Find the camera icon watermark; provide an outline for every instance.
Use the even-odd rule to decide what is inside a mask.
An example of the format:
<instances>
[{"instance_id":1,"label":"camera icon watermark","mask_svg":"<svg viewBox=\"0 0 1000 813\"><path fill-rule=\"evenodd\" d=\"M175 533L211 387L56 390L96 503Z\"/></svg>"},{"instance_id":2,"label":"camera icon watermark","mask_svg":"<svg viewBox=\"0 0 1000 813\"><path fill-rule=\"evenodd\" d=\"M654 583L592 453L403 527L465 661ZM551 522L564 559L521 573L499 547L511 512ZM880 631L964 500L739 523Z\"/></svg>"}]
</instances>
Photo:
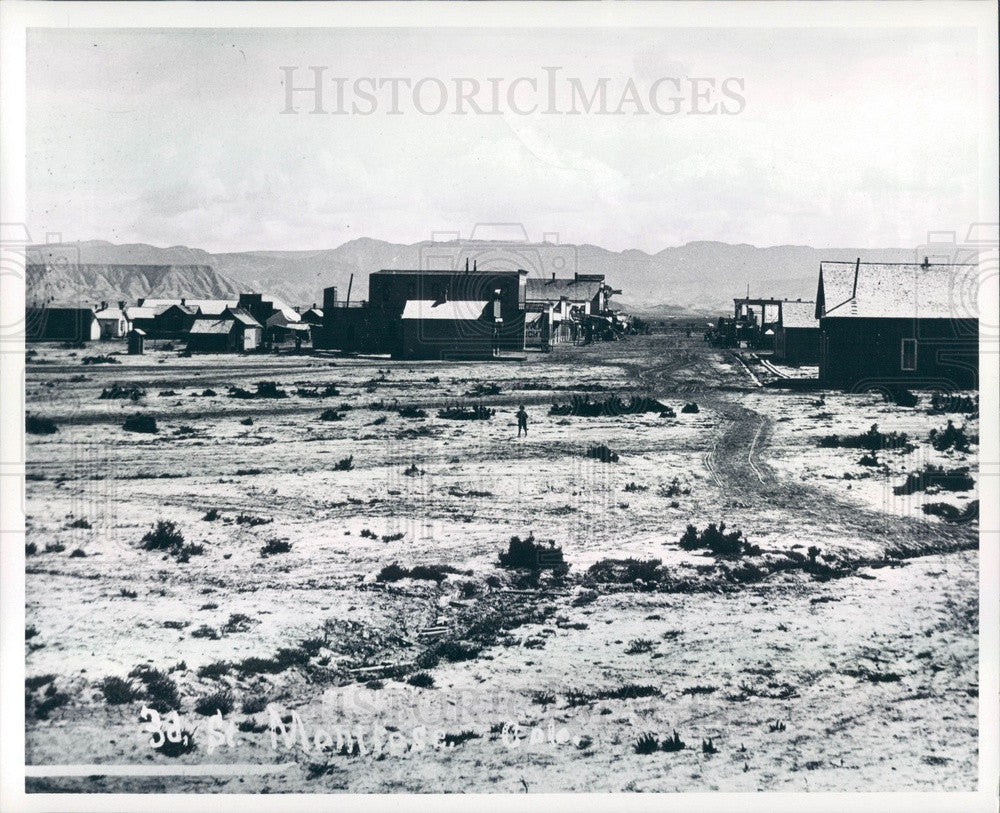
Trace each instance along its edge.
<instances>
[{"instance_id":1,"label":"camera icon watermark","mask_svg":"<svg viewBox=\"0 0 1000 813\"><path fill-rule=\"evenodd\" d=\"M1000 322L995 314L984 313L979 302L996 302L1000 295L1000 223L974 223L969 226L964 241L959 241L955 231L928 231L926 244L916 248L916 262L932 265L944 265L950 267L953 273L949 294L949 308L958 331L969 331L969 320L977 320L979 341L995 343L1000 337Z\"/></svg>"},{"instance_id":2,"label":"camera icon watermark","mask_svg":"<svg viewBox=\"0 0 1000 813\"><path fill-rule=\"evenodd\" d=\"M544 232L541 242L530 242L526 228L520 223L476 223L467 239L462 240L460 232L433 231L431 241L420 246L420 270L443 270L464 271L467 264L471 262L471 268L478 271L525 271L529 278L573 277L579 270L578 252L576 246L560 244L558 232Z\"/></svg>"},{"instance_id":3,"label":"camera icon watermark","mask_svg":"<svg viewBox=\"0 0 1000 813\"><path fill-rule=\"evenodd\" d=\"M45 335L51 307L55 305L83 308L87 306L76 284L82 262L79 244L63 243L61 233L51 232L45 234L45 243L33 243L30 231L24 223L0 223L0 280L4 293L0 307L0 352L22 352L23 343Z\"/></svg>"}]
</instances>

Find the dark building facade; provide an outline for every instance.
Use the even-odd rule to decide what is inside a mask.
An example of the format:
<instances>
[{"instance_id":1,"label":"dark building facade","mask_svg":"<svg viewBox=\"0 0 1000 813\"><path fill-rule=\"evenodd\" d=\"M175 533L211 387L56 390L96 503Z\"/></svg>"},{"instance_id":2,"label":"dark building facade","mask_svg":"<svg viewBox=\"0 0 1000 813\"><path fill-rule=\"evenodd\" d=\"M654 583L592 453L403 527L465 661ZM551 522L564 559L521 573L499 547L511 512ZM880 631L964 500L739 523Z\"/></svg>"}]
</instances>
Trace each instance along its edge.
<instances>
[{"instance_id":1,"label":"dark building facade","mask_svg":"<svg viewBox=\"0 0 1000 813\"><path fill-rule=\"evenodd\" d=\"M55 341L84 342L97 340L101 337L100 326L93 308L65 306L46 306L42 307L27 307L25 313L25 341Z\"/></svg>"},{"instance_id":2,"label":"dark building facade","mask_svg":"<svg viewBox=\"0 0 1000 813\"><path fill-rule=\"evenodd\" d=\"M955 293L979 274L976 265L878 264L822 262L815 309L821 325L820 380L826 385L856 389L902 386L955 389L978 387L978 313L958 307Z\"/></svg>"},{"instance_id":3,"label":"dark building facade","mask_svg":"<svg viewBox=\"0 0 1000 813\"><path fill-rule=\"evenodd\" d=\"M820 323L815 314L815 302L789 301L781 302L781 320L774 333L774 359L793 365L817 365L820 359L821 339Z\"/></svg>"},{"instance_id":4,"label":"dark building facade","mask_svg":"<svg viewBox=\"0 0 1000 813\"><path fill-rule=\"evenodd\" d=\"M481 271L474 267L469 270L383 270L369 275L368 302L353 305L337 301L335 288L325 289L322 331L318 331L319 347L354 352L391 355L395 357L428 358L488 357L496 352L524 350L525 287L526 271ZM470 317L470 307L452 306L440 309L445 303L482 303L482 312Z\"/></svg>"}]
</instances>

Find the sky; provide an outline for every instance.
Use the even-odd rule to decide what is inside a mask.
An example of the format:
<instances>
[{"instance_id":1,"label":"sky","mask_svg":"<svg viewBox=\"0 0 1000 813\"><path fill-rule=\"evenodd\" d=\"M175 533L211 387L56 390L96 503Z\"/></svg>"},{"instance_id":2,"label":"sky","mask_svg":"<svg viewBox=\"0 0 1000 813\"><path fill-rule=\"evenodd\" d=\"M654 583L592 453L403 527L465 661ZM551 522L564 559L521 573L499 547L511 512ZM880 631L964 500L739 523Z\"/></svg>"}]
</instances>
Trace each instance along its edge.
<instances>
[{"instance_id":1,"label":"sky","mask_svg":"<svg viewBox=\"0 0 1000 813\"><path fill-rule=\"evenodd\" d=\"M28 40L27 166L30 233L60 233L64 239L183 245L214 251L327 249L361 236L409 244L445 232L496 236L489 224L515 224L529 238L653 252L695 240L826 247L907 247L924 243L928 230L959 230L979 219L977 58L972 29L411 29L175 29L29 30ZM312 90L292 93L293 112L286 112L286 67L296 88L314 84L312 65L321 68L321 113Z\"/></svg>"}]
</instances>

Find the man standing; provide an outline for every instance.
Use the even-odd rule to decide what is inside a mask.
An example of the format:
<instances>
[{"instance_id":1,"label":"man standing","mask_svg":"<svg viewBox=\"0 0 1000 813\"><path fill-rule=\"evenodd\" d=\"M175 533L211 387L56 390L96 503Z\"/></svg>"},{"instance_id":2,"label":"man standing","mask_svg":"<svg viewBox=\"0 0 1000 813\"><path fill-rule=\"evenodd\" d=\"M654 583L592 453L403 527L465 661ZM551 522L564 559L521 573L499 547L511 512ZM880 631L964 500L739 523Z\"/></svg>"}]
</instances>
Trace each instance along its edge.
<instances>
[{"instance_id":1,"label":"man standing","mask_svg":"<svg viewBox=\"0 0 1000 813\"><path fill-rule=\"evenodd\" d=\"M521 404L516 414L518 425L518 437L521 437L522 431L526 438L528 430L527 425L527 415L524 404Z\"/></svg>"}]
</instances>

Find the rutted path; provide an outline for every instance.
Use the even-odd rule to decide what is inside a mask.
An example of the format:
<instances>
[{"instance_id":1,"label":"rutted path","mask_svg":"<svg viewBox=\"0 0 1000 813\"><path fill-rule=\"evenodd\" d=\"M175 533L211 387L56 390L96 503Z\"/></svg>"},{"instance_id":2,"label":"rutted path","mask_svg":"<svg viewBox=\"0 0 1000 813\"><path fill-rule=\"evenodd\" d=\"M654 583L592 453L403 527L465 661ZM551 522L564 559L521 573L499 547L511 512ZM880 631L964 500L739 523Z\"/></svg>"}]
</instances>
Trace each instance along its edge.
<instances>
[{"instance_id":1,"label":"rutted path","mask_svg":"<svg viewBox=\"0 0 1000 813\"><path fill-rule=\"evenodd\" d=\"M704 461L711 477L733 504L745 503L790 511L805 521L847 535L867 540L902 557L976 548L978 544L978 525L952 525L876 511L846 502L827 490L778 477L766 461L766 453L772 437L772 421L766 416L741 404L738 389L725 381L720 371L720 364L725 362L721 352L697 339L663 342L670 360L661 365L631 368L632 374L657 398L691 392L692 376L699 378L704 389L698 394L698 402L722 417L722 422L704 455ZM757 388L742 374L746 390Z\"/></svg>"}]
</instances>

